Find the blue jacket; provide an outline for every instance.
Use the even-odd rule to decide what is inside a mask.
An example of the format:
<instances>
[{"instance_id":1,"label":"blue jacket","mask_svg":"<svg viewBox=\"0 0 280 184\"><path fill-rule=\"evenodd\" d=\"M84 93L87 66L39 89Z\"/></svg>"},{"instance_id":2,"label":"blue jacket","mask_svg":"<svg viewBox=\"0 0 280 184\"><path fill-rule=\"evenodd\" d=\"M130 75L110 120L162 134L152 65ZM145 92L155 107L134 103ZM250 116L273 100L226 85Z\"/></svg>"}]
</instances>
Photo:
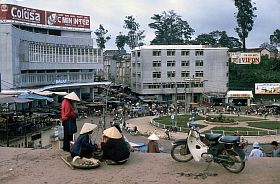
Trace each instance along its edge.
<instances>
[{"instance_id":1,"label":"blue jacket","mask_svg":"<svg viewBox=\"0 0 280 184\"><path fill-rule=\"evenodd\" d=\"M89 138L89 134L80 134L80 135L70 151L70 152L73 158L75 156L86 157L90 157L95 149L97 149L97 146L91 143Z\"/></svg>"}]
</instances>

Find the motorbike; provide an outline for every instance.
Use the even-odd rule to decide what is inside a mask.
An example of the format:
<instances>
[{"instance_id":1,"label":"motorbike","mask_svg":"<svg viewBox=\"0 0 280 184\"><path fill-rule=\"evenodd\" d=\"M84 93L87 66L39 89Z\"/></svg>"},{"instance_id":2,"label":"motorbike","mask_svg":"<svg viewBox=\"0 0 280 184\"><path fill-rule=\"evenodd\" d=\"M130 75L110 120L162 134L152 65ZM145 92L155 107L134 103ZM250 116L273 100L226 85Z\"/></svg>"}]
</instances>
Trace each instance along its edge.
<instances>
[{"instance_id":1,"label":"motorbike","mask_svg":"<svg viewBox=\"0 0 280 184\"><path fill-rule=\"evenodd\" d=\"M196 127L194 121L188 123L189 130L188 135L186 139L181 139L175 140L172 144L171 155L173 159L179 162L187 162L193 159L198 162L200 161L204 161L209 163L208 167L212 162L220 164L228 171L234 173L240 173L244 169L245 165L245 159L246 161L245 153L242 148L240 142L240 136L224 136L221 134L217 134L207 133L204 135L201 134Z\"/></svg>"}]
</instances>

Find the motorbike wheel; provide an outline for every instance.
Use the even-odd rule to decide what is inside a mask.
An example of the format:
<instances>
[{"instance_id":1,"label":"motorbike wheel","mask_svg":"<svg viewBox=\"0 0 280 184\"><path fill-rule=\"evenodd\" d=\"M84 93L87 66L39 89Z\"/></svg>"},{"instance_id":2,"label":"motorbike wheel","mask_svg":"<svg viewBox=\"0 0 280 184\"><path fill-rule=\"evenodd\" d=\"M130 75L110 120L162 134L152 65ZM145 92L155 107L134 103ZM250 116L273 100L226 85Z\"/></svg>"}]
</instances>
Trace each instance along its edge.
<instances>
[{"instance_id":1,"label":"motorbike wheel","mask_svg":"<svg viewBox=\"0 0 280 184\"><path fill-rule=\"evenodd\" d=\"M245 165L245 161L242 160L239 155L235 151L230 149L231 150L225 150L223 151L223 155L228 156L226 157L230 160L229 161L228 163L222 163L223 167L229 171L233 173L239 173L244 169Z\"/></svg>"},{"instance_id":2,"label":"motorbike wheel","mask_svg":"<svg viewBox=\"0 0 280 184\"><path fill-rule=\"evenodd\" d=\"M192 156L189 150L187 145L185 144L177 144L179 145L174 145L171 150L171 155L173 159L179 162L187 162L191 160L192 160L193 157Z\"/></svg>"}]
</instances>

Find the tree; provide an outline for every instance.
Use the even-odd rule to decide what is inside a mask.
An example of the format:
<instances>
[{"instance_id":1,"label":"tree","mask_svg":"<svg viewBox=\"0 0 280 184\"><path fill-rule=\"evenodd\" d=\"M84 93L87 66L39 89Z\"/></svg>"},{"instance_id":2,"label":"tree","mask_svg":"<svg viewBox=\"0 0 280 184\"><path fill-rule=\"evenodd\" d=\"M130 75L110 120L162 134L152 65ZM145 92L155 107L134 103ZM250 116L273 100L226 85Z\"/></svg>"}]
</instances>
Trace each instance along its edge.
<instances>
[{"instance_id":1,"label":"tree","mask_svg":"<svg viewBox=\"0 0 280 184\"><path fill-rule=\"evenodd\" d=\"M254 24L254 18L257 17L254 13L254 12L257 8L252 5L251 0L235 0L235 6L236 6L238 10L236 14L235 12L235 16L237 19L237 26L235 29L235 30L238 34L239 37L242 42L243 50L244 52L246 49L246 38L247 38L249 33L252 29Z\"/></svg>"},{"instance_id":2,"label":"tree","mask_svg":"<svg viewBox=\"0 0 280 184\"><path fill-rule=\"evenodd\" d=\"M271 36L270 34L270 43L276 47L280 46L280 30L278 29L277 28Z\"/></svg>"},{"instance_id":3,"label":"tree","mask_svg":"<svg viewBox=\"0 0 280 184\"><path fill-rule=\"evenodd\" d=\"M267 43L262 43L260 46L260 48L262 48L266 49L275 54L278 54L278 50L277 47L274 46L274 45Z\"/></svg>"},{"instance_id":4,"label":"tree","mask_svg":"<svg viewBox=\"0 0 280 184\"><path fill-rule=\"evenodd\" d=\"M184 20L172 10L172 11L165 12L165 10L161 15L157 14L154 14L154 16L150 18L155 22L148 24L150 28L155 29L155 33L156 37L151 41L151 44L155 44L157 45L161 44L165 45L174 44L188 44L191 38L191 36L194 32L194 28L193 30L189 25L188 22Z\"/></svg>"},{"instance_id":5,"label":"tree","mask_svg":"<svg viewBox=\"0 0 280 184\"><path fill-rule=\"evenodd\" d=\"M129 49L133 49L137 46L139 46L143 45L143 42L142 42L145 37L144 35L144 31L139 30L140 26L139 23L136 22L134 17L132 16L126 16L124 21L125 23L123 27L128 30L128 32L126 40L127 45L131 48Z\"/></svg>"},{"instance_id":6,"label":"tree","mask_svg":"<svg viewBox=\"0 0 280 184\"><path fill-rule=\"evenodd\" d=\"M104 49L105 49L105 45L107 41L111 39L111 36L106 36L107 32L108 34L108 29L107 31L100 23L99 28L98 30L97 28L95 32L94 32L97 37L96 39L97 45L99 48Z\"/></svg>"},{"instance_id":7,"label":"tree","mask_svg":"<svg viewBox=\"0 0 280 184\"><path fill-rule=\"evenodd\" d=\"M116 38L115 42L118 49L119 50L124 50L124 47L127 41L127 36L122 34L122 31L121 33L120 31L118 36L116 36Z\"/></svg>"},{"instance_id":8,"label":"tree","mask_svg":"<svg viewBox=\"0 0 280 184\"><path fill-rule=\"evenodd\" d=\"M238 39L233 37L229 37L226 32L227 31L221 31L215 30L217 31L213 31L207 34L202 34L197 36L197 38L193 41L191 42L194 44L206 44L210 45L214 47L221 47L236 48L240 48L242 44L240 43Z\"/></svg>"}]
</instances>

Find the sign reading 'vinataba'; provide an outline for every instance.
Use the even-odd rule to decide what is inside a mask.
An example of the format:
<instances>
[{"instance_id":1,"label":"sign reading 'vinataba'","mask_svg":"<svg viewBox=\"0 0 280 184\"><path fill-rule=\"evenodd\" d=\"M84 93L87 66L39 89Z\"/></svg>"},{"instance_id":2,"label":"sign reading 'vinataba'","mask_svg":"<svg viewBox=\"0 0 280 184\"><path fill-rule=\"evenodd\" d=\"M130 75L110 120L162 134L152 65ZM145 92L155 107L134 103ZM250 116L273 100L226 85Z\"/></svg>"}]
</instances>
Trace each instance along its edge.
<instances>
[{"instance_id":1,"label":"sign reading 'vinataba'","mask_svg":"<svg viewBox=\"0 0 280 184\"><path fill-rule=\"evenodd\" d=\"M280 83L255 83L255 94L280 94Z\"/></svg>"},{"instance_id":2,"label":"sign reading 'vinataba'","mask_svg":"<svg viewBox=\"0 0 280 184\"><path fill-rule=\"evenodd\" d=\"M261 54L259 53L234 53L231 55L231 59L233 63L238 64L259 64L261 60Z\"/></svg>"},{"instance_id":3,"label":"sign reading 'vinataba'","mask_svg":"<svg viewBox=\"0 0 280 184\"><path fill-rule=\"evenodd\" d=\"M45 25L52 26L66 27L77 28L90 29L90 16L79 15L62 13L45 11L16 5L8 4L0 4L0 20L5 21L13 21L24 22L28 23Z\"/></svg>"}]
</instances>

